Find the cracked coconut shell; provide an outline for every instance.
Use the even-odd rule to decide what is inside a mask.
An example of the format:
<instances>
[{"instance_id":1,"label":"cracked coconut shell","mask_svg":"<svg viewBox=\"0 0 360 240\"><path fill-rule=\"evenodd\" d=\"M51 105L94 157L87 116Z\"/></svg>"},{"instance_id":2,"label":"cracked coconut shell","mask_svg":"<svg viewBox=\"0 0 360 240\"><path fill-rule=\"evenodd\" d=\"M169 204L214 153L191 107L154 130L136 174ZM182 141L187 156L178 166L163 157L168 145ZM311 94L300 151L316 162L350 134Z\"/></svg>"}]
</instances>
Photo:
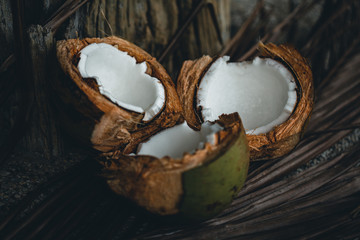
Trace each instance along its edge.
<instances>
[{"instance_id":1,"label":"cracked coconut shell","mask_svg":"<svg viewBox=\"0 0 360 240\"><path fill-rule=\"evenodd\" d=\"M57 42L57 57L63 71L67 76L54 83L54 87L60 97L56 103L58 115L65 128L80 141L91 145L94 149L105 152L122 149L123 153L131 152L136 144L147 138L157 132L174 125L182 118L182 109L173 82L167 72L155 59L142 49L127 41L117 37L109 37L105 38L86 38L82 40L76 39L65 40ZM143 114L128 110L114 103L108 98L100 93L99 88L95 79L82 77L77 66L79 61L81 50L92 43L107 43L135 58L137 62L146 62L147 68L146 73L151 76L156 78L161 81L165 91L165 104L157 115L147 122L142 122Z\"/></svg>"},{"instance_id":2,"label":"cracked coconut shell","mask_svg":"<svg viewBox=\"0 0 360 240\"><path fill-rule=\"evenodd\" d=\"M249 152L245 133L238 113L221 116L217 123L223 128L214 134L215 143L205 143L203 148L198 149L191 153L185 153L181 159L173 159L167 156L161 158L145 155L138 155L134 154L138 145L165 128L171 127L184 121L182 109L175 86L162 66L148 54L134 45L124 40L114 37L109 38L60 41L57 46L57 55L62 68L68 77L55 85L60 96L58 107L63 123L68 124L68 128L83 140L89 140L94 148L103 152L98 159L103 165L102 173L109 186L115 193L125 196L151 212L163 215L171 215L176 214L194 220L201 220L209 218L217 214L227 207L240 190L246 179L249 162ZM141 122L142 115L122 108L112 102L100 93L97 85L94 79L82 78L77 67L79 59L79 51L91 43L108 43L136 58L139 63L145 61L148 67L148 74L157 78L163 83L166 95L165 105L161 112L149 122Z\"/></svg>"},{"instance_id":3,"label":"cracked coconut shell","mask_svg":"<svg viewBox=\"0 0 360 240\"><path fill-rule=\"evenodd\" d=\"M288 119L268 132L263 134L253 135L247 134L250 151L250 160L274 159L283 156L291 151L298 143L310 118L313 106L314 91L313 86L312 72L306 59L302 57L298 51L292 47L287 45L281 45L277 46L271 43L267 44L259 43L259 49L263 58L270 58L279 62L287 68L295 78L297 95L297 102L293 111ZM212 64L217 60L207 56L203 56L202 58L184 62L177 80L177 91L184 108L184 116L187 120L188 124L194 129L198 129L203 121L201 109L196 108L197 98L197 93L200 82Z\"/></svg>"},{"instance_id":4,"label":"cracked coconut shell","mask_svg":"<svg viewBox=\"0 0 360 240\"><path fill-rule=\"evenodd\" d=\"M246 179L249 163L249 152L245 133L239 116L236 114L222 115L217 122L223 129L215 134L215 144L206 143L203 149L198 149L193 154L187 153L180 159L173 159L169 157L158 158L150 156L130 155L125 155L118 151L104 154L101 162L104 167L103 174L108 184L113 191L130 199L151 212L162 215L171 215L176 214L190 220L203 220L215 216L227 207L240 190Z\"/></svg>"}]
</instances>

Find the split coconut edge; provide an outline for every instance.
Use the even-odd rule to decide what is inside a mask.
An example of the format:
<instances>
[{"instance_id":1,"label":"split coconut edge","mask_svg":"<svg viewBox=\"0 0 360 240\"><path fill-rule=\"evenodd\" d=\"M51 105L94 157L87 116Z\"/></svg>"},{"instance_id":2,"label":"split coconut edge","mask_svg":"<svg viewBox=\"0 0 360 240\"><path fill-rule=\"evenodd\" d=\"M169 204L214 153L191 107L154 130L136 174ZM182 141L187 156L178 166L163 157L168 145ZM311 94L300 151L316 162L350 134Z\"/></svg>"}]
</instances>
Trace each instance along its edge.
<instances>
[{"instance_id":1,"label":"split coconut edge","mask_svg":"<svg viewBox=\"0 0 360 240\"><path fill-rule=\"evenodd\" d=\"M269 58L278 62L288 69L289 73L293 76L296 86L296 102L293 109L286 120L275 126L269 132L257 134L247 133L247 137L250 149L250 157L253 161L279 158L289 153L297 144L300 140L303 134L312 113L314 97L314 91L312 73L309 65L306 59L302 57L298 51L292 47L287 45L276 46L275 44L270 43L266 45L259 43L259 49L261 53L261 58ZM197 93L202 80L217 59L209 56L203 56L201 59L185 61L182 67L177 80L177 91L184 110L184 115L191 127L197 130L204 119L201 107L198 106Z\"/></svg>"}]
</instances>

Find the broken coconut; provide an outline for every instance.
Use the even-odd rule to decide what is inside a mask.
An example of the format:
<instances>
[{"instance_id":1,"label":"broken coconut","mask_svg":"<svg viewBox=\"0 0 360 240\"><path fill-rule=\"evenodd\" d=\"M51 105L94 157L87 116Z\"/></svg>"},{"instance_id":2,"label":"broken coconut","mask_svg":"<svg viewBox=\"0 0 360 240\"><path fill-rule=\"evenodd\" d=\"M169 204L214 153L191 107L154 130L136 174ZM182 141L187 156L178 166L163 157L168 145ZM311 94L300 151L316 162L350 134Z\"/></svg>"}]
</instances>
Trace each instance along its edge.
<instances>
[{"instance_id":1,"label":"broken coconut","mask_svg":"<svg viewBox=\"0 0 360 240\"><path fill-rule=\"evenodd\" d=\"M186 61L183 65L178 78L177 91L184 108L184 115L191 127L198 130L202 122L216 119L220 114L238 112L243 122L250 148L250 156L251 160L272 159L285 155L293 149L299 141L306 125L310 117L313 105L313 83L311 70L306 60L301 56L299 52L290 46L269 44L265 45L260 43L259 48L262 55L249 62L242 62L238 63L228 62L229 58L225 57L216 59L206 56L194 61Z\"/></svg>"},{"instance_id":2,"label":"broken coconut","mask_svg":"<svg viewBox=\"0 0 360 240\"><path fill-rule=\"evenodd\" d=\"M89 143L92 147L102 152L106 152L121 149L125 152L131 152L130 146L135 146L134 141L138 142L143 140L163 129L175 125L182 117L181 113L182 109L172 80L163 67L152 57L142 49L122 39L116 37L100 38L75 39L59 41L57 45L57 54L58 60L63 70L68 77L63 81L55 82L55 87L60 97L57 106L61 120L71 132L80 141Z\"/></svg>"},{"instance_id":3,"label":"broken coconut","mask_svg":"<svg viewBox=\"0 0 360 240\"><path fill-rule=\"evenodd\" d=\"M119 151L105 154L106 158L102 160L104 167L103 173L111 189L117 193L131 199L141 206L154 213L165 215L177 214L187 219L202 220L215 216L228 206L244 184L247 174L249 162L249 154L246 137L238 114L223 115L214 123L206 122L201 125L201 131L196 131L189 127L186 122L167 129L153 136L147 141L140 144L135 154L125 155Z\"/></svg>"},{"instance_id":4,"label":"broken coconut","mask_svg":"<svg viewBox=\"0 0 360 240\"><path fill-rule=\"evenodd\" d=\"M127 41L114 37L109 38L60 41L57 46L57 54L61 67L68 76L64 81L58 82L56 88L61 98L57 105L60 113L61 121L82 140L89 140L94 148L103 152L99 161L104 165L103 174L112 190L132 200L152 212L164 215L177 214L193 219L205 219L215 215L224 209L241 188L246 178L249 162L249 153L246 137L238 114L227 114L199 125L198 131L190 128L184 120L181 105L174 85L163 67L147 53Z\"/></svg>"}]
</instances>

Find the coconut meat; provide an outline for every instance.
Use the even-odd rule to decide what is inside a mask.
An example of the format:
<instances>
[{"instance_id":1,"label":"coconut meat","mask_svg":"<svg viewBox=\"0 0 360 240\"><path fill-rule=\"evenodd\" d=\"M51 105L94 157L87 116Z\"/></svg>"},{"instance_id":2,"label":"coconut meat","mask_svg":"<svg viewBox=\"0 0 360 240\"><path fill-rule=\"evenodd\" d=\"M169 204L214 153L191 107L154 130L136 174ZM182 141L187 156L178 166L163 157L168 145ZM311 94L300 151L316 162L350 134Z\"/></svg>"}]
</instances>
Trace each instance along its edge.
<instances>
[{"instance_id":1,"label":"coconut meat","mask_svg":"<svg viewBox=\"0 0 360 240\"><path fill-rule=\"evenodd\" d=\"M229 57L225 56L214 62L201 81L199 87L197 94L197 107L200 107L204 121L214 121L222 114L229 114L234 112L238 112L242 120L246 133L255 135L269 132L276 126L287 120L291 114L295 106L297 100L296 85L294 78L287 68L275 60L264 58L256 58L251 62L228 62Z\"/></svg>"},{"instance_id":2,"label":"coconut meat","mask_svg":"<svg viewBox=\"0 0 360 240\"><path fill-rule=\"evenodd\" d=\"M196 131L189 127L186 122L170 128L168 128L151 137L149 140L140 144L137 150L137 155L150 155L159 158L163 157L168 156L174 159L181 159L185 153L194 153L198 149L203 149L206 143L215 144L215 133L223 129L219 124L215 123L204 122L201 127L201 131Z\"/></svg>"},{"instance_id":3,"label":"coconut meat","mask_svg":"<svg viewBox=\"0 0 360 240\"><path fill-rule=\"evenodd\" d=\"M78 64L78 68L80 73L83 78L94 78L99 86L100 93L105 96L118 105L131 111L144 114L143 121L150 121L154 116L160 112L165 102L165 91L161 82L156 78L149 76L146 72L147 66L145 62L137 63L135 58L130 56L125 52L119 50L115 47L109 44L103 43L94 43L87 46L80 51L80 60Z\"/></svg>"}]
</instances>

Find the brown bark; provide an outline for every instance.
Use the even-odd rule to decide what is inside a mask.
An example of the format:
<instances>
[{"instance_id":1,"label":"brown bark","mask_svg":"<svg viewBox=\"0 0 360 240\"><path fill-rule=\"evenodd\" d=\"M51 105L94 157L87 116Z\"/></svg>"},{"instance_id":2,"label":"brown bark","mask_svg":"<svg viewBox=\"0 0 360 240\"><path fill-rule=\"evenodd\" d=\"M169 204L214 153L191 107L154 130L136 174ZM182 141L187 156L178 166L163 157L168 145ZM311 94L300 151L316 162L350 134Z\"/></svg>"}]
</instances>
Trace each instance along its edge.
<instances>
[{"instance_id":1,"label":"brown bark","mask_svg":"<svg viewBox=\"0 0 360 240\"><path fill-rule=\"evenodd\" d=\"M49 83L49 80L53 77L51 69L54 69L53 63L54 53L54 43L53 33L49 30L38 25L30 27L28 32L29 38L29 47L32 75L34 103L31 120L31 126L28 133L24 139L25 148L29 151L34 152L42 152L46 158L51 158L51 156L59 156L62 152L62 143L57 120L56 119L51 104L51 91Z\"/></svg>"},{"instance_id":2,"label":"brown bark","mask_svg":"<svg viewBox=\"0 0 360 240\"><path fill-rule=\"evenodd\" d=\"M96 37L104 37L112 35L119 36L129 41L134 43L147 51L153 56L158 57L176 31L188 18L197 1L192 0L182 1L169 0L151 1L138 0L134 1L126 0L95 0L85 6L87 14L84 16L83 23L84 28L79 32L79 36ZM201 56L205 54L213 55L219 52L223 46L219 38L207 4L199 13L177 45L177 50L171 53L164 63L165 67L172 76L175 72L180 69L182 62L187 59L193 59ZM230 21L229 6L229 0L221 1L212 0L210 2L213 6L217 15L217 21L221 32L222 42L226 42L229 37L229 25Z\"/></svg>"},{"instance_id":3,"label":"brown bark","mask_svg":"<svg viewBox=\"0 0 360 240\"><path fill-rule=\"evenodd\" d=\"M10 0L2 0L4 1L0 1L0 47L0 59L0 64L5 61L5 60L11 53L12 49L13 35L13 31L12 24L9 24L13 21L12 17L10 4ZM8 47L3 47L3 46L7 46Z\"/></svg>"}]
</instances>

